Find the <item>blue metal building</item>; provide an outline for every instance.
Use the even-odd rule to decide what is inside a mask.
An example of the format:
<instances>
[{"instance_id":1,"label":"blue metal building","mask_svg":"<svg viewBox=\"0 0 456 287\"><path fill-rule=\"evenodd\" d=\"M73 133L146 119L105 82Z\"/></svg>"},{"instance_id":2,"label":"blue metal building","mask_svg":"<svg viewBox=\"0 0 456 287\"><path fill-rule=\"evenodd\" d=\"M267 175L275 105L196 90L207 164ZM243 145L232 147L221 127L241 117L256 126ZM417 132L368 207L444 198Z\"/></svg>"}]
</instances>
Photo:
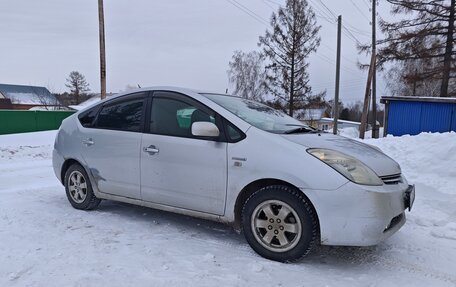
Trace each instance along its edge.
<instances>
[{"instance_id":1,"label":"blue metal building","mask_svg":"<svg viewBox=\"0 0 456 287\"><path fill-rule=\"evenodd\" d=\"M443 132L456 131L456 98L413 97L381 97L381 103L385 104L384 135L389 134L399 136L407 134L414 135L424 132Z\"/></svg>"}]
</instances>

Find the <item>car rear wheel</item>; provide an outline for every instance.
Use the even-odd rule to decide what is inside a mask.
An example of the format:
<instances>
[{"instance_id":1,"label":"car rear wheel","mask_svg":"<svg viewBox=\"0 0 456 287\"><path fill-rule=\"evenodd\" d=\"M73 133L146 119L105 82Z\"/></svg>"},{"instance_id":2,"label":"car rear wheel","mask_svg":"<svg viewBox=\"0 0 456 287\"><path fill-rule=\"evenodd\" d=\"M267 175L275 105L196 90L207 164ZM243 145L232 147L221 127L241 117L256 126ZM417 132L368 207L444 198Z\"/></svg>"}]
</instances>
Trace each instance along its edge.
<instances>
[{"instance_id":1,"label":"car rear wheel","mask_svg":"<svg viewBox=\"0 0 456 287\"><path fill-rule=\"evenodd\" d=\"M308 199L292 187L278 185L276 186L270 186L260 189L249 197L244 205L242 213L242 226L246 239L251 246L259 255L272 260L283 262L290 262L298 260L307 255L318 240L318 223L316 214Z\"/></svg>"},{"instance_id":2,"label":"car rear wheel","mask_svg":"<svg viewBox=\"0 0 456 287\"><path fill-rule=\"evenodd\" d=\"M83 167L78 164L72 164L68 169L65 174L65 184L66 194L68 199L73 207L77 209L88 210L97 208L101 200L94 195L90 180L86 172Z\"/></svg>"}]
</instances>

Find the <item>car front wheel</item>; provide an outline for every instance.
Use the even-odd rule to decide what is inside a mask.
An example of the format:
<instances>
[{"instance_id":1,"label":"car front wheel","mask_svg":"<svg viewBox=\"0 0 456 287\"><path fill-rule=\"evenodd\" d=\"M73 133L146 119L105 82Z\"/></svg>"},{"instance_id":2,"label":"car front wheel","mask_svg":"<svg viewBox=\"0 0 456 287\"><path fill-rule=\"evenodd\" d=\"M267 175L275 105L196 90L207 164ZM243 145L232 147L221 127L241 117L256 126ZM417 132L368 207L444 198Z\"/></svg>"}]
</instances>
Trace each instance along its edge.
<instances>
[{"instance_id":1,"label":"car front wheel","mask_svg":"<svg viewBox=\"0 0 456 287\"><path fill-rule=\"evenodd\" d=\"M68 199L73 207L77 209L90 210L97 208L101 200L94 195L90 180L86 172L83 167L78 164L72 164L68 169L65 174L65 184L66 194Z\"/></svg>"},{"instance_id":2,"label":"car front wheel","mask_svg":"<svg viewBox=\"0 0 456 287\"><path fill-rule=\"evenodd\" d=\"M308 254L314 245L316 245L318 238L318 222L316 213L307 198L299 191L287 186L278 185L265 187L252 194L247 200L244 205L242 213L242 226L246 239L250 245L259 255L272 260L283 262L290 262L298 260Z\"/></svg>"}]
</instances>

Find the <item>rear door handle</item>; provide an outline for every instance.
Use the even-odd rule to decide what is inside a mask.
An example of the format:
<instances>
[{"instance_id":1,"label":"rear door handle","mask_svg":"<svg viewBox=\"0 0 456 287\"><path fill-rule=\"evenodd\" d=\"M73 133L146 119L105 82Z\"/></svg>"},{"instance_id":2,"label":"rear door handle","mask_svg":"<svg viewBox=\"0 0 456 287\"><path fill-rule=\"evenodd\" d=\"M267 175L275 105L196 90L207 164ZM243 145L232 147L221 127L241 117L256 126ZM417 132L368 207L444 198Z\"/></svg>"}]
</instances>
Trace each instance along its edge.
<instances>
[{"instance_id":1,"label":"rear door handle","mask_svg":"<svg viewBox=\"0 0 456 287\"><path fill-rule=\"evenodd\" d=\"M151 155L153 155L159 153L159 149L154 146L155 145L150 145L149 147L145 147L144 146L143 151L150 154Z\"/></svg>"},{"instance_id":2,"label":"rear door handle","mask_svg":"<svg viewBox=\"0 0 456 287\"><path fill-rule=\"evenodd\" d=\"M86 138L88 139L84 139L82 142L83 145L89 146L94 145L94 140L93 142L92 138Z\"/></svg>"}]
</instances>

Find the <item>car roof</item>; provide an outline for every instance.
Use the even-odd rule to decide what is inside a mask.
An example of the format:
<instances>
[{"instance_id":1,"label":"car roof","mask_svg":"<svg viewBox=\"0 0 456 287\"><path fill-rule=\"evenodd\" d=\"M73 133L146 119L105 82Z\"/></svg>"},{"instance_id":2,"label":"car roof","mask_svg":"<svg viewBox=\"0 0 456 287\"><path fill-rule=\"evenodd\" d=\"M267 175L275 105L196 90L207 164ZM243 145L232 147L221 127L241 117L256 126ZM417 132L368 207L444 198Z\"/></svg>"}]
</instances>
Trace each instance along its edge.
<instances>
[{"instance_id":1,"label":"car roof","mask_svg":"<svg viewBox=\"0 0 456 287\"><path fill-rule=\"evenodd\" d=\"M205 93L209 93L214 94L211 92L205 91L187 88L172 86L153 86L149 87L146 87L133 89L113 95L104 99L100 101L97 101L89 105L88 105L79 111L84 111L106 101L109 101L128 95L141 92L145 92L157 90L167 91L188 94L195 93L200 94Z\"/></svg>"}]
</instances>

